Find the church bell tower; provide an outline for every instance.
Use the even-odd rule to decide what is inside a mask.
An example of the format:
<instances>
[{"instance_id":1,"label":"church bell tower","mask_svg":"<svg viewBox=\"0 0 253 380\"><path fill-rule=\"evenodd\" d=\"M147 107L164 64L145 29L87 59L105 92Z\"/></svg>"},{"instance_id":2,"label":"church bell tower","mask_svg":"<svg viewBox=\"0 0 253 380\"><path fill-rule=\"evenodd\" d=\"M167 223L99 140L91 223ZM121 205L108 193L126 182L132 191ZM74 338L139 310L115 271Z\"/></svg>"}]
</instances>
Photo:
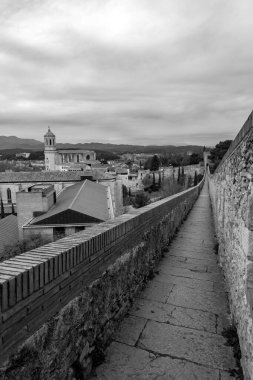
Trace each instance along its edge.
<instances>
[{"instance_id":1,"label":"church bell tower","mask_svg":"<svg viewBox=\"0 0 253 380\"><path fill-rule=\"evenodd\" d=\"M55 136L50 129L50 127L48 127L48 131L44 136L44 145L45 163L45 167L46 171L53 171L57 170L56 167L56 157L57 153L56 146L56 140Z\"/></svg>"}]
</instances>

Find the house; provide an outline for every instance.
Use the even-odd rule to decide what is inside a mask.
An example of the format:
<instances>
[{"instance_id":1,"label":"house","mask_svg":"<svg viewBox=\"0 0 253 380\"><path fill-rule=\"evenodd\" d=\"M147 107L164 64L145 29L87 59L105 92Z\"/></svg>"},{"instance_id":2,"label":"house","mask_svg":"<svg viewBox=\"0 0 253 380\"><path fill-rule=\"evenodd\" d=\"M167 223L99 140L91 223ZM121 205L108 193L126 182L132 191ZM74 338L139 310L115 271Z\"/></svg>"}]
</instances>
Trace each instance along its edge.
<instances>
[{"instance_id":1,"label":"house","mask_svg":"<svg viewBox=\"0 0 253 380\"><path fill-rule=\"evenodd\" d=\"M50 241L78 232L98 223L114 218L114 211L110 187L101 185L97 183L86 180L64 189L56 200L54 186L33 186L27 191L22 191L17 194L17 210L20 239L26 239L34 235L40 234L42 237Z\"/></svg>"}]
</instances>

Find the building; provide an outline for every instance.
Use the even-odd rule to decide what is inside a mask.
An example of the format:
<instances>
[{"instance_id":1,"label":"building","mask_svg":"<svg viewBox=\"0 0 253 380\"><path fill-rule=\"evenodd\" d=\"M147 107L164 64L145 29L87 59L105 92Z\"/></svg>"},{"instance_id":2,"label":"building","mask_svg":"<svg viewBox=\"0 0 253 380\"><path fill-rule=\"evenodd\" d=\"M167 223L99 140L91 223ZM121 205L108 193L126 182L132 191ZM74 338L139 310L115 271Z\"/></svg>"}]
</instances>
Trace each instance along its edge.
<instances>
[{"instance_id":1,"label":"building","mask_svg":"<svg viewBox=\"0 0 253 380\"><path fill-rule=\"evenodd\" d=\"M20 153L16 153L16 157L19 158L17 157L22 157L28 159L29 158L31 153L26 152L22 152Z\"/></svg>"},{"instance_id":2,"label":"building","mask_svg":"<svg viewBox=\"0 0 253 380\"><path fill-rule=\"evenodd\" d=\"M49 241L53 241L65 236L78 232L98 223L113 219L115 216L110 187L86 180L72 186L65 188L57 199L53 185L36 185L17 193L17 209L19 233L19 239L26 239L39 234L43 238Z\"/></svg>"},{"instance_id":3,"label":"building","mask_svg":"<svg viewBox=\"0 0 253 380\"><path fill-rule=\"evenodd\" d=\"M93 166L99 162L96 159L96 154L94 151L82 150L65 150L61 150L57 149L56 144L56 137L48 126L48 132L44 136L44 140L45 168L46 171L78 171L90 169Z\"/></svg>"},{"instance_id":4,"label":"building","mask_svg":"<svg viewBox=\"0 0 253 380\"><path fill-rule=\"evenodd\" d=\"M57 171L59 172L0 172L0 197L3 201L5 205L7 204L16 203L16 193L26 189L34 185L43 183L44 184L53 184L57 195L61 192L64 188L86 179L92 180L93 176L91 172L83 172L85 171L77 172L63 172Z\"/></svg>"}]
</instances>

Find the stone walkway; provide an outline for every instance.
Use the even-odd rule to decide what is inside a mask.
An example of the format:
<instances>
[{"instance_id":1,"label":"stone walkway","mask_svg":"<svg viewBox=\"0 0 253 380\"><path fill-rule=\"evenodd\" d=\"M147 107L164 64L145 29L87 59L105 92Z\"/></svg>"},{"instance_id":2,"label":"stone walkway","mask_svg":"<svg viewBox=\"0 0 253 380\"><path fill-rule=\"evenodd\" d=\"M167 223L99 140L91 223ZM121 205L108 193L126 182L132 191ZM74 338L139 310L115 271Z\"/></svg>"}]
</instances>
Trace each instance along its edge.
<instances>
[{"instance_id":1,"label":"stone walkway","mask_svg":"<svg viewBox=\"0 0 253 380\"><path fill-rule=\"evenodd\" d=\"M105 363L96 368L97 380L168 380L173 379L198 380L223 380L230 379L229 370L236 367L231 348L226 345L221 333L224 327L228 326L228 308L225 294L222 274L216 263L214 232L207 183L206 183L195 205L173 241L158 268L158 273L136 300L128 315L124 320L111 345L107 350Z\"/></svg>"}]
</instances>

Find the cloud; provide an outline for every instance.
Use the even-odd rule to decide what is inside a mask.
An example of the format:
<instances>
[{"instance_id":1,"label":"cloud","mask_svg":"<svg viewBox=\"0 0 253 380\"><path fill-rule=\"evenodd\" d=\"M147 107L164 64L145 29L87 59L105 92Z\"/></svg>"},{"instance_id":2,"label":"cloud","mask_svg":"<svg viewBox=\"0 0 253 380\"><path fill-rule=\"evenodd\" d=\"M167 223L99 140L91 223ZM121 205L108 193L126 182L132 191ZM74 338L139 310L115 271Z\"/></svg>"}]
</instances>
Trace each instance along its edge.
<instances>
[{"instance_id":1,"label":"cloud","mask_svg":"<svg viewBox=\"0 0 253 380\"><path fill-rule=\"evenodd\" d=\"M99 141L125 143L162 144L166 142L176 144L186 143L213 144L220 140L234 137L251 111L253 90L252 44L253 26L251 20L253 5L251 1L233 2L226 0L214 0L207 2L199 0L185 1L161 0L157 3L150 0L103 0L47 0L43 1L13 0L2 0L0 6L0 89L0 126L2 135L15 134L20 137L41 138L49 124L62 142Z\"/></svg>"}]
</instances>

